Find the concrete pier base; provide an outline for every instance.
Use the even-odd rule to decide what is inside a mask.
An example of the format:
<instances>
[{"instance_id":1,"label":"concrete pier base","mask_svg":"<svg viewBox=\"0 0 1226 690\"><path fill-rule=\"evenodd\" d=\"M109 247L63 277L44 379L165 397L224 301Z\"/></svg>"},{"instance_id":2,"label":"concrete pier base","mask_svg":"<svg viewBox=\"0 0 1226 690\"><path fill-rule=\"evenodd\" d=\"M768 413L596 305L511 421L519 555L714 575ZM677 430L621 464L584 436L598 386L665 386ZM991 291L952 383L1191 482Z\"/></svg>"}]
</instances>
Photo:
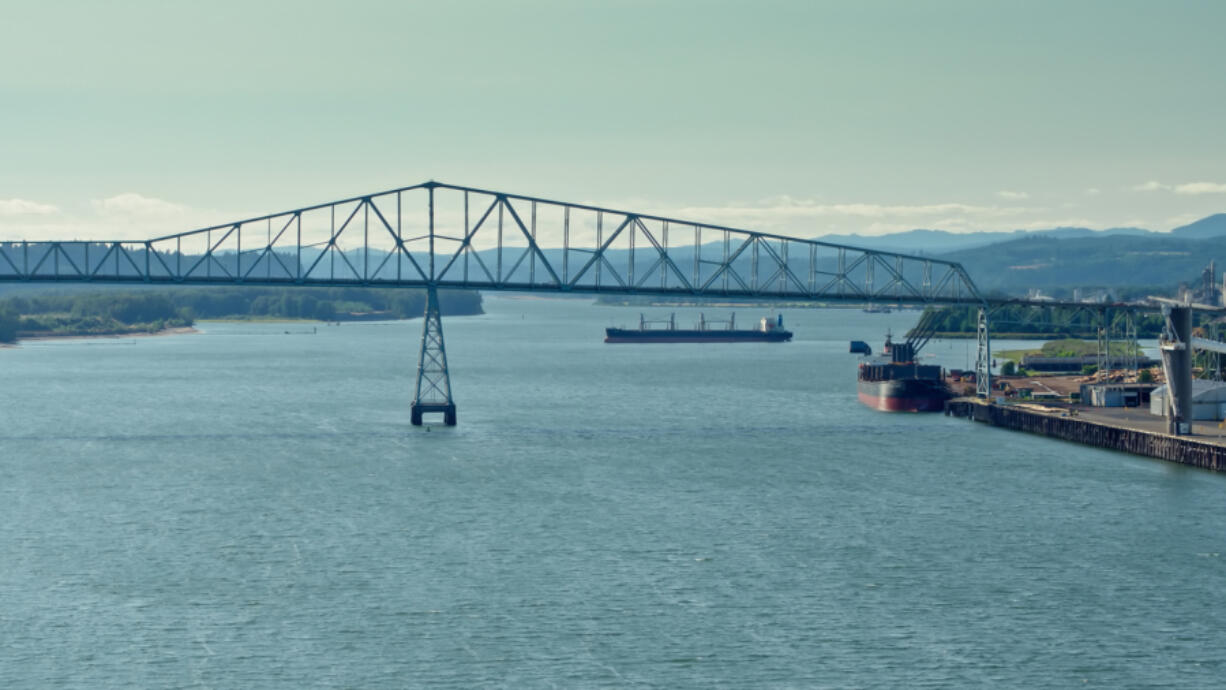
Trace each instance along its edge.
<instances>
[{"instance_id":1,"label":"concrete pier base","mask_svg":"<svg viewBox=\"0 0 1226 690\"><path fill-rule=\"evenodd\" d=\"M1071 411L1054 408L1050 411L1039 411L1012 405L1001 405L973 399L959 398L946 402L945 414L969 419L994 426L1037 434L1053 438L1160 459L1170 462L1226 473L1226 444L1187 436L1179 436L1078 418Z\"/></svg>"},{"instance_id":2,"label":"concrete pier base","mask_svg":"<svg viewBox=\"0 0 1226 690\"><path fill-rule=\"evenodd\" d=\"M431 413L439 413L443 414L445 426L455 426L457 422L456 404L452 403L413 403L411 406L411 424L415 426L423 426L423 415Z\"/></svg>"}]
</instances>

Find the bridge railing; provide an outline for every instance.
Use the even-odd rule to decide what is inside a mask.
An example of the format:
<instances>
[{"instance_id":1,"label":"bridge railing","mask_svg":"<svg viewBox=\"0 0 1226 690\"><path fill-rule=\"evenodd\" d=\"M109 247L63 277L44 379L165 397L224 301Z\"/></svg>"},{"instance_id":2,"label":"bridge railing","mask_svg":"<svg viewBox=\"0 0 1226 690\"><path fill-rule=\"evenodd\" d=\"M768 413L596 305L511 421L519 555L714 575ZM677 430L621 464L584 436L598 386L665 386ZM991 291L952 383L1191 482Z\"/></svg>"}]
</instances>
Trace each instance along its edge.
<instances>
[{"instance_id":1,"label":"bridge railing","mask_svg":"<svg viewBox=\"0 0 1226 690\"><path fill-rule=\"evenodd\" d=\"M0 242L0 281L130 282L135 283L353 285L401 287L435 286L501 290L777 298L787 300L921 303L982 302L976 287L960 264L921 256L892 253L625 211L430 182L423 184L140 241L66 241Z\"/></svg>"}]
</instances>

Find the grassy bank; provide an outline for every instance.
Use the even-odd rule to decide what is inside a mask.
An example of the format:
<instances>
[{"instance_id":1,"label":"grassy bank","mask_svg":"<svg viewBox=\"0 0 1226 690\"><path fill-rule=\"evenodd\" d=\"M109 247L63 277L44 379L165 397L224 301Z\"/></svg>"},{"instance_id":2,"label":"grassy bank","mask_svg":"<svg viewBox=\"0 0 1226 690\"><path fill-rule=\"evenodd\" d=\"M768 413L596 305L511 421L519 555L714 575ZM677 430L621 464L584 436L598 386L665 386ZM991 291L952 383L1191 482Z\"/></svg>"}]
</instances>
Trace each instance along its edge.
<instances>
[{"instance_id":1,"label":"grassy bank","mask_svg":"<svg viewBox=\"0 0 1226 690\"><path fill-rule=\"evenodd\" d=\"M1082 357L1098 354L1098 342L1078 339L1062 339L1048 341L1038 348L1003 350L997 350L992 353L994 358L1008 360L1019 364L1026 355L1044 357ZM1111 342L1111 353L1113 357L1121 358L1133 354L1141 357L1143 353L1138 346L1131 354L1128 344L1120 342Z\"/></svg>"}]
</instances>

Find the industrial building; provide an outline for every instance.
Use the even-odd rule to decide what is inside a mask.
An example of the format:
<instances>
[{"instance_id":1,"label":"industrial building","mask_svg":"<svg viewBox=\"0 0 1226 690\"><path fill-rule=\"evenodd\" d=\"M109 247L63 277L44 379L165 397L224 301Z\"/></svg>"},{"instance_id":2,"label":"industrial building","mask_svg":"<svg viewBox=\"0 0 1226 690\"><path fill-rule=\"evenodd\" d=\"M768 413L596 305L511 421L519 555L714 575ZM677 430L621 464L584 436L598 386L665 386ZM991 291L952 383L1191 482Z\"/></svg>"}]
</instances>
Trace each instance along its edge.
<instances>
[{"instance_id":1,"label":"industrial building","mask_svg":"<svg viewBox=\"0 0 1226 690\"><path fill-rule=\"evenodd\" d=\"M1203 380L1192 380L1192 403L1191 408L1193 421L1217 421L1226 419L1226 382ZM1167 403L1168 386L1162 385L1152 391L1150 398L1150 413L1160 416L1164 415Z\"/></svg>"},{"instance_id":2,"label":"industrial building","mask_svg":"<svg viewBox=\"0 0 1226 690\"><path fill-rule=\"evenodd\" d=\"M1080 391L1080 399L1083 404L1100 407L1141 407L1152 405L1152 396L1158 384L1132 383L1101 383L1099 384L1082 384Z\"/></svg>"}]
</instances>

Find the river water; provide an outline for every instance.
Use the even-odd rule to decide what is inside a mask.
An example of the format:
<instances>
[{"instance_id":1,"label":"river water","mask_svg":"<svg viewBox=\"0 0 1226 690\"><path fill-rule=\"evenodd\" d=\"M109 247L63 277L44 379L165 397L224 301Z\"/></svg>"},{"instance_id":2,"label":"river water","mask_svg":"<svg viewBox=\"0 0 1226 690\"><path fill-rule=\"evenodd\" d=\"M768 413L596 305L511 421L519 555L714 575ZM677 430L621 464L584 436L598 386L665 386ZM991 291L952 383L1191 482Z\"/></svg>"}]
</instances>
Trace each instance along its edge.
<instances>
[{"instance_id":1,"label":"river water","mask_svg":"<svg viewBox=\"0 0 1226 690\"><path fill-rule=\"evenodd\" d=\"M917 313L865 314L857 310L792 310L784 315L797 340L784 345L604 345L602 328L637 322L639 309L492 296L484 316L444 319L460 426L413 429L407 419L421 324L203 324L197 336L27 343L0 356L0 687L511 687L798 687L1210 687L1226 679L1225 477L1122 454L1081 447L933 415L878 413L857 404L849 338L879 343L885 330L905 331ZM974 344L947 340L928 347L932 361L960 368L974 360ZM679 324L697 321L697 310L677 309Z\"/></svg>"}]
</instances>

